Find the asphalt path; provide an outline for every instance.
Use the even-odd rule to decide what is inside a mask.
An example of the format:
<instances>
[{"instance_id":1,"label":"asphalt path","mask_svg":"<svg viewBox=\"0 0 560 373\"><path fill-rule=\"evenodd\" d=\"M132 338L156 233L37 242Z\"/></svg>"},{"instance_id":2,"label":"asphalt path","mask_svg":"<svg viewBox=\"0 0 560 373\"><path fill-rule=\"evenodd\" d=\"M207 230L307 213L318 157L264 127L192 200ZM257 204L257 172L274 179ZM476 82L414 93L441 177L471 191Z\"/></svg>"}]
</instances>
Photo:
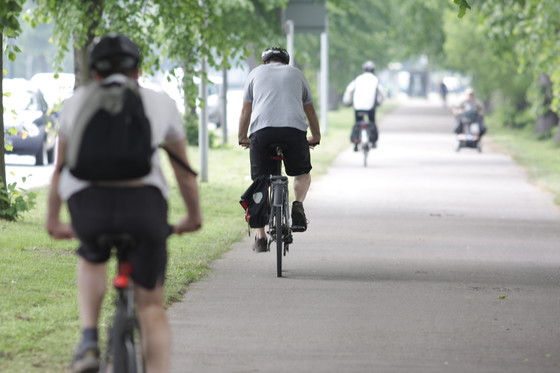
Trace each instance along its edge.
<instances>
[{"instance_id":1,"label":"asphalt path","mask_svg":"<svg viewBox=\"0 0 560 373\"><path fill-rule=\"evenodd\" d=\"M234 246L232 250L214 262L211 276L191 286L183 301L168 310L174 339L173 372L536 372L560 372L560 211L550 196L530 183L524 171L506 155L490 151L487 145L482 154L470 149L456 153L450 110L422 101L408 101L382 120L379 148L372 152L369 167L363 168L360 154L349 149L339 156L327 174L314 180L305 205L310 222L308 232L296 235L289 254L284 259L284 278L275 277L275 253L255 254L251 249L252 236Z\"/></svg>"}]
</instances>

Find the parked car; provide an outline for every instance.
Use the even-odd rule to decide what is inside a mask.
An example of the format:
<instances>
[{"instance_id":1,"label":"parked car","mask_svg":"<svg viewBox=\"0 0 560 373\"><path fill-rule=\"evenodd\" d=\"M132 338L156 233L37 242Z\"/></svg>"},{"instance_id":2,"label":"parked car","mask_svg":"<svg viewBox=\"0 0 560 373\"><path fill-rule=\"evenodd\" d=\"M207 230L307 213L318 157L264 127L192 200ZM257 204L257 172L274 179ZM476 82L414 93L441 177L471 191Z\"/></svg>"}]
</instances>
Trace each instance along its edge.
<instances>
[{"instance_id":1,"label":"parked car","mask_svg":"<svg viewBox=\"0 0 560 373\"><path fill-rule=\"evenodd\" d=\"M55 146L57 137L58 125L57 119L50 110L41 92L25 79L3 79L3 91L5 95L3 101L5 110L3 117L4 118L6 153L10 154L35 156L35 165L54 164Z\"/></svg>"},{"instance_id":2,"label":"parked car","mask_svg":"<svg viewBox=\"0 0 560 373\"><path fill-rule=\"evenodd\" d=\"M62 103L74 93L75 75L70 73L36 73L30 80L31 83L41 91L50 109L58 113L62 107Z\"/></svg>"}]
</instances>

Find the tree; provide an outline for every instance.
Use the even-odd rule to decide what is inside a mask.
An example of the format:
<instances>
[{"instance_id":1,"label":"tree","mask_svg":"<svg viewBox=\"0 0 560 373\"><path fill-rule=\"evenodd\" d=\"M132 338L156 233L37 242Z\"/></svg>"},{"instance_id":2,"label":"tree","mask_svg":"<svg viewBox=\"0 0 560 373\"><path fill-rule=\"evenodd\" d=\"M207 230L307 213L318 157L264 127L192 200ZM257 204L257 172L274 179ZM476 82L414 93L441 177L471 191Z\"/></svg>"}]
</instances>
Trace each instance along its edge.
<instances>
[{"instance_id":1,"label":"tree","mask_svg":"<svg viewBox=\"0 0 560 373\"><path fill-rule=\"evenodd\" d=\"M9 44L5 44L5 38L16 38L21 30L18 18L22 9L21 1L15 0L0 0L0 48L2 55L7 54L10 60L14 60L19 50L17 46ZM8 191L7 187L6 168L4 157L4 150L6 145L4 141L4 135L5 131L3 117L4 110L3 103L4 93L2 87L2 82L4 74L3 58L0 58L0 113L3 115L0 115L0 197L7 195ZM0 210L6 209L8 203L4 198L0 198Z\"/></svg>"},{"instance_id":2,"label":"tree","mask_svg":"<svg viewBox=\"0 0 560 373\"><path fill-rule=\"evenodd\" d=\"M58 49L58 64L68 51L68 45L71 40L75 53L76 75L82 83L90 79L85 63L87 48L95 36L111 32L125 33L138 43L142 51L144 69L150 71L161 68L164 62L169 62L187 69L185 75L185 81L192 81L191 77L202 58L206 58L212 66L228 63L230 57L236 53L247 51L247 46L271 33L254 32L255 27L261 27L275 15L274 9L285 4L287 0L216 0L212 1L190 0L177 1L173 0L140 0L123 2L119 0L36 0L37 5L30 14L29 20L35 24L39 22L54 22L54 39ZM191 85L187 91L187 96L194 102L196 92Z\"/></svg>"}]
</instances>

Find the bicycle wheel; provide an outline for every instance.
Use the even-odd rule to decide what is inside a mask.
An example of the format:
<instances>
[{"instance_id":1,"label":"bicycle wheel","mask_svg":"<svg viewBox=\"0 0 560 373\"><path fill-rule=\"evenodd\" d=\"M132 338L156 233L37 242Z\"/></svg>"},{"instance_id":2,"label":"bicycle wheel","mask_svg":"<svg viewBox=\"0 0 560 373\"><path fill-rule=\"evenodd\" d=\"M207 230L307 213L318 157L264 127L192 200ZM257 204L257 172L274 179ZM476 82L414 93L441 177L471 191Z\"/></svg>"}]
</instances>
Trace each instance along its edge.
<instances>
[{"instance_id":1,"label":"bicycle wheel","mask_svg":"<svg viewBox=\"0 0 560 373\"><path fill-rule=\"evenodd\" d=\"M112 346L112 360L113 372L134 373L140 373L144 372L141 352L139 339L140 335L138 326L134 316L127 313L124 303L118 306L115 315L111 334Z\"/></svg>"},{"instance_id":2,"label":"bicycle wheel","mask_svg":"<svg viewBox=\"0 0 560 373\"><path fill-rule=\"evenodd\" d=\"M278 205L280 206L275 206L275 210L274 213L275 217L276 233L277 269L277 277L282 277L282 268L283 246L282 215L282 205Z\"/></svg>"},{"instance_id":3,"label":"bicycle wheel","mask_svg":"<svg viewBox=\"0 0 560 373\"><path fill-rule=\"evenodd\" d=\"M363 159L363 166L367 168L367 160L370 148L369 145L369 136L366 129L362 129L361 134L361 146L364 158Z\"/></svg>"}]
</instances>

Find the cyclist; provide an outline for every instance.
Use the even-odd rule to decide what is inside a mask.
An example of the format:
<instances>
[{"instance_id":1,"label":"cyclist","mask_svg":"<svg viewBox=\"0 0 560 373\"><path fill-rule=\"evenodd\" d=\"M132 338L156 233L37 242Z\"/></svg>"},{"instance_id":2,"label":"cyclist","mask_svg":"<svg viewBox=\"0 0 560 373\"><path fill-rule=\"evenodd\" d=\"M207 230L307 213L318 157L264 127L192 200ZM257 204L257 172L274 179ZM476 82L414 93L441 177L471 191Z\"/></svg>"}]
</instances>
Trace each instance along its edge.
<instances>
[{"instance_id":1,"label":"cyclist","mask_svg":"<svg viewBox=\"0 0 560 373\"><path fill-rule=\"evenodd\" d=\"M148 176L124 182L92 183L77 179L64 167L66 146L72 140L72 128L88 97L84 95L85 90L80 88L63 106L60 126L57 165L53 175L49 194L46 227L49 234L56 239L79 238L77 280L80 320L82 335L69 368L71 372L94 372L99 366L99 355L97 327L102 300L106 289L106 262L111 254L96 245L98 237L105 233L130 233L136 240L136 245L130 250L129 259L133 264L137 308L143 340L143 350L148 372L168 372L170 368L171 344L170 332L163 303L164 298L163 287L167 259L166 240L169 230L167 223L167 187L161 171L159 156L156 151L152 158L152 170ZM94 80L117 84L128 79L138 80L140 53L137 45L125 35L111 34L101 38L92 48L90 54L90 66ZM139 91L152 129L152 140L154 145L162 143L188 165L182 120L174 102L167 95L141 87ZM188 213L173 228L173 233L180 234L198 230L202 223L196 178L172 161L173 170ZM67 202L71 218L71 225L62 222L59 218L62 202Z\"/></svg>"},{"instance_id":2,"label":"cyclist","mask_svg":"<svg viewBox=\"0 0 560 373\"><path fill-rule=\"evenodd\" d=\"M362 114L367 114L370 124L369 139L375 149L378 138L378 133L375 116L377 106L382 103L384 97L381 85L376 75L374 75L376 66L373 62L368 60L362 64L363 73L358 76L348 84L343 97L343 102L348 105L352 105L355 112L355 122L351 136L351 140L354 144L354 151L358 151L359 135L358 121L360 123Z\"/></svg>"},{"instance_id":3,"label":"cyclist","mask_svg":"<svg viewBox=\"0 0 560 373\"><path fill-rule=\"evenodd\" d=\"M284 143L288 145L284 151L284 164L286 172L289 176L295 176L294 181L295 200L292 205L292 224L306 228L307 224L303 203L311 183L310 171L312 167L310 159L309 145L319 143L321 138L319 123L314 107L308 82L300 70L289 65L290 56L285 49L278 47L270 47L263 51L261 58L263 64L252 70L245 84L242 110L239 121L238 139L241 146L250 147L251 176L253 180L259 176L272 174L275 170L275 161L271 159L271 153L267 146L273 143ZM256 230L254 249L257 252L267 251L267 240L264 226ZM312 136L306 137L308 126ZM307 116L308 123L304 120Z\"/></svg>"}]
</instances>

